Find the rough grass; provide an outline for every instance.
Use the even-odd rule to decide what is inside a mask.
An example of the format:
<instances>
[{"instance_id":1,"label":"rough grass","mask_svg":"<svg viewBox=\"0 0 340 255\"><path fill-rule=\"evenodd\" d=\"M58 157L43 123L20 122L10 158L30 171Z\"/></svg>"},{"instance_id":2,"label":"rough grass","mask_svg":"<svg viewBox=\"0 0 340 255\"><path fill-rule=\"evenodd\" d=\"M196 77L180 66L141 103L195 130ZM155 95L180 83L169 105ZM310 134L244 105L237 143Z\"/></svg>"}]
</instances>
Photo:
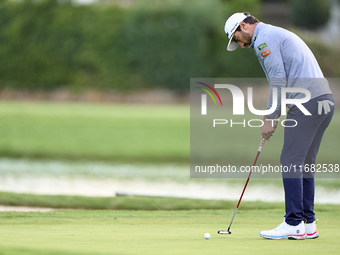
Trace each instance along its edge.
<instances>
[{"instance_id":1,"label":"rough grass","mask_svg":"<svg viewBox=\"0 0 340 255\"><path fill-rule=\"evenodd\" d=\"M17 206L46 207L56 208L91 209L132 210L177 210L200 209L226 209L235 208L236 201L215 200L192 199L184 198L160 197L132 196L100 197L73 196L57 195L43 195L25 194L4 192L0 192L0 204L3 205ZM283 208L283 204L281 203L244 202L241 207L245 209L252 209Z\"/></svg>"}]
</instances>

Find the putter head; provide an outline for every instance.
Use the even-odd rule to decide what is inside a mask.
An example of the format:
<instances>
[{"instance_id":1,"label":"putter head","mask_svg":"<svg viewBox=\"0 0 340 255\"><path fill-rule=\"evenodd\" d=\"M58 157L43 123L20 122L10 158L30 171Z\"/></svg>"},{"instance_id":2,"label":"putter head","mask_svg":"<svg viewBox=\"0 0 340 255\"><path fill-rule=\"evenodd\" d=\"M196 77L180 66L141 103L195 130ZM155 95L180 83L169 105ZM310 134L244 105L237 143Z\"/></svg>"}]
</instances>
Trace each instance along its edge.
<instances>
[{"instance_id":1,"label":"putter head","mask_svg":"<svg viewBox=\"0 0 340 255\"><path fill-rule=\"evenodd\" d=\"M231 232L227 230L220 230L219 229L218 234L231 234Z\"/></svg>"}]
</instances>

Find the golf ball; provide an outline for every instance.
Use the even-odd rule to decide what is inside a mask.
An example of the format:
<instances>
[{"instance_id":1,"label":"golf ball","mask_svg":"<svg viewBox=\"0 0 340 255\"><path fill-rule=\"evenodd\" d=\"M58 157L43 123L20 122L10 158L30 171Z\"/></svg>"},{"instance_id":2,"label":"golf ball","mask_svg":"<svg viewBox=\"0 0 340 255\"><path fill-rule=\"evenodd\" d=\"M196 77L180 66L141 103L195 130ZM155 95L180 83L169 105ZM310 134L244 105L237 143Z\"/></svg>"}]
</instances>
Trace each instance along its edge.
<instances>
[{"instance_id":1,"label":"golf ball","mask_svg":"<svg viewBox=\"0 0 340 255\"><path fill-rule=\"evenodd\" d=\"M205 239L209 239L210 238L210 234L209 233L205 233L204 236Z\"/></svg>"}]
</instances>

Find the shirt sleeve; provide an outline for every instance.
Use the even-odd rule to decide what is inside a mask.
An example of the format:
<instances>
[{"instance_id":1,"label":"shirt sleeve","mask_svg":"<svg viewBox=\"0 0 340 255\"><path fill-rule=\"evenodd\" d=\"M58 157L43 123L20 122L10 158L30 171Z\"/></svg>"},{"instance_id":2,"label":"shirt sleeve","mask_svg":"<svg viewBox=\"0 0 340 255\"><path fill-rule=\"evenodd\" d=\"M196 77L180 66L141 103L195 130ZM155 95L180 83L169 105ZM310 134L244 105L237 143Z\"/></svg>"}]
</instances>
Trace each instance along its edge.
<instances>
[{"instance_id":1,"label":"shirt sleeve","mask_svg":"<svg viewBox=\"0 0 340 255\"><path fill-rule=\"evenodd\" d=\"M271 114L265 116L271 119L274 119L277 113L280 117L281 109L281 88L286 86L287 81L286 77L286 73L280 48L280 41L276 40L275 36L272 36L272 38L264 38L256 42L255 52L270 84L270 91L266 109L271 109L273 102L273 88L277 88L277 105L274 112Z\"/></svg>"}]
</instances>

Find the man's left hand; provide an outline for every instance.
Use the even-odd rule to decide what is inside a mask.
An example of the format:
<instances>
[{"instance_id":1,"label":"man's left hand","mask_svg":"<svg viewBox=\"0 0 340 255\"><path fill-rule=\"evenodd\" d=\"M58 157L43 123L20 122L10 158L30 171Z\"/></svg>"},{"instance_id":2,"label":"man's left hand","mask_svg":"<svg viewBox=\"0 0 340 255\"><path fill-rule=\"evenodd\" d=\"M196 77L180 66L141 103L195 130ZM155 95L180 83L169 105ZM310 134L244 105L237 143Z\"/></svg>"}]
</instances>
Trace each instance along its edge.
<instances>
[{"instance_id":1,"label":"man's left hand","mask_svg":"<svg viewBox=\"0 0 340 255\"><path fill-rule=\"evenodd\" d=\"M278 123L278 119L276 119L280 116L277 114L276 113L275 119L271 119L264 116L263 120L264 124L261 128L261 137L269 141L271 136L272 136L276 128Z\"/></svg>"}]
</instances>

